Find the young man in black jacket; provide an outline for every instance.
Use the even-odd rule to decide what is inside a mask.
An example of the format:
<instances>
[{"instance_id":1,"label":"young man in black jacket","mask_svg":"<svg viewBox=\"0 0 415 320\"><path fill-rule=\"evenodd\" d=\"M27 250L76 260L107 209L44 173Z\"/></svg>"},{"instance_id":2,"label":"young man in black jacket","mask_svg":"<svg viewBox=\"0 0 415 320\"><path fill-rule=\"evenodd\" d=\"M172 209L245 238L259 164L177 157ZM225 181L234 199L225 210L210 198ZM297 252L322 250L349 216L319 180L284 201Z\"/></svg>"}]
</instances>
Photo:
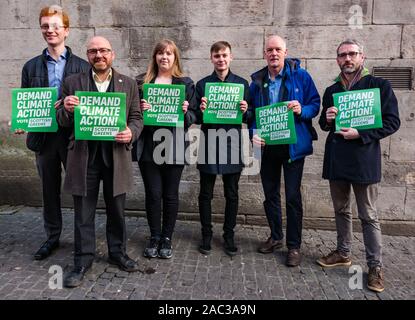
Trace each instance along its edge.
<instances>
[{"instance_id":1,"label":"young man in black jacket","mask_svg":"<svg viewBox=\"0 0 415 320\"><path fill-rule=\"evenodd\" d=\"M54 5L42 9L39 16L40 29L43 37L47 44L47 48L40 55L33 58L24 65L22 72L21 88L46 87L57 87L59 98L61 95L61 85L64 79L69 75L87 71L90 67L86 61L72 54L71 49L65 46L65 40L69 33L69 16L58 6ZM59 245L59 240L62 228L62 219L60 195L61 185L61 166L66 164L67 147L69 131L60 127L56 133L27 133L27 147L36 152L36 163L41 180L43 195L43 209L44 223L47 239L33 256L37 260L42 260L49 256ZM59 101L54 105L59 106ZM23 133L21 130L15 133Z\"/></svg>"},{"instance_id":2,"label":"young man in black jacket","mask_svg":"<svg viewBox=\"0 0 415 320\"><path fill-rule=\"evenodd\" d=\"M371 76L363 64L365 58L362 45L355 40L342 41L337 50L337 62L341 71L334 84L326 89L323 99L323 109L319 122L321 129L329 132L326 142L323 169L323 178L329 180L331 196L333 201L338 238L336 250L317 260L318 264L324 267L345 266L351 265L350 257L352 240L351 187L354 192L358 210L358 216L361 222L366 253L367 264L369 268L368 281L368 289L381 293L384 289L384 280L382 268L382 255L381 232L376 206L378 195L378 184L381 180L381 159L380 140L396 132L400 128L400 123L397 100L389 82L383 79ZM380 88L381 109L383 128L372 129L341 128L336 132L335 121L338 111L333 102L333 94L346 91L361 90L375 88Z\"/></svg>"},{"instance_id":3,"label":"young man in black jacket","mask_svg":"<svg viewBox=\"0 0 415 320\"><path fill-rule=\"evenodd\" d=\"M234 242L234 230L238 208L238 184L243 166L242 157L241 124L209 124L203 123L203 113L207 107L207 98L205 94L205 83L210 82L244 84L244 98L240 103L240 108L243 114L243 121L247 123L248 117L249 86L246 80L230 72L230 64L232 60L231 45L225 41L218 41L211 46L211 61L214 67L214 73L200 80L196 86L196 94L197 104L201 107L198 111L198 123L201 123L201 133L205 137L199 147L199 159L197 167L200 172L200 182L199 209L202 228L202 242L198 250L204 254L209 254L211 249L212 230L211 217L211 203L216 177L221 174L224 185L224 192L226 201L223 231L224 245L225 252L232 257L238 252ZM220 137L221 134L226 135L225 140ZM233 153L237 156L235 160Z\"/></svg>"}]
</instances>

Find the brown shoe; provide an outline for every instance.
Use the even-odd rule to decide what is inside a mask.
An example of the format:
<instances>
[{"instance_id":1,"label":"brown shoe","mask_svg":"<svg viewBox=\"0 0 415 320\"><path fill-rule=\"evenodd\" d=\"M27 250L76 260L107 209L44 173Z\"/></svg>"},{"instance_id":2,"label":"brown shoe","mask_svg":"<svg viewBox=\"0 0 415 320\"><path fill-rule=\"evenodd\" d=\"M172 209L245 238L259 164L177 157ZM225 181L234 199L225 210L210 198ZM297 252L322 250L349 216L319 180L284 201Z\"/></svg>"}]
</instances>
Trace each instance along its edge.
<instances>
[{"instance_id":1,"label":"brown shoe","mask_svg":"<svg viewBox=\"0 0 415 320\"><path fill-rule=\"evenodd\" d=\"M327 255L320 258L316 261L320 266L328 268L330 267L341 266L350 266L351 264L351 260L349 257L341 255L339 251L338 250L334 250Z\"/></svg>"},{"instance_id":2,"label":"brown shoe","mask_svg":"<svg viewBox=\"0 0 415 320\"><path fill-rule=\"evenodd\" d=\"M301 254L299 249L289 249L287 254L286 265L289 267L295 267L301 264Z\"/></svg>"},{"instance_id":3,"label":"brown shoe","mask_svg":"<svg viewBox=\"0 0 415 320\"><path fill-rule=\"evenodd\" d=\"M367 285L369 289L376 292L380 292L384 291L384 275L382 270L381 267L377 266L378 267L373 267L369 268L368 279L368 283Z\"/></svg>"},{"instance_id":4,"label":"brown shoe","mask_svg":"<svg viewBox=\"0 0 415 320\"><path fill-rule=\"evenodd\" d=\"M258 252L261 253L265 254L272 253L275 249L279 249L283 247L283 241L281 240L273 240L272 237L269 237L266 242L261 243L260 247L258 247Z\"/></svg>"}]
</instances>

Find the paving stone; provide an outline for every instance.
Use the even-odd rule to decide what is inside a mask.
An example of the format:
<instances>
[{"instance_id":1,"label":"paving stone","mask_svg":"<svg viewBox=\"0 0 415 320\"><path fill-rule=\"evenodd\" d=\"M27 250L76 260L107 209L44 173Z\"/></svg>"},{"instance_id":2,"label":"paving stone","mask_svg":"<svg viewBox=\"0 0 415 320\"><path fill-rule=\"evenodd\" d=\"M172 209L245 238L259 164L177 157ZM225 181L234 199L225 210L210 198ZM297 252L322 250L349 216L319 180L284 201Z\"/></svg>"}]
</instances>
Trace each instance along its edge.
<instances>
[{"instance_id":1,"label":"paving stone","mask_svg":"<svg viewBox=\"0 0 415 320\"><path fill-rule=\"evenodd\" d=\"M304 244L302 250L304 257L301 267L287 269L284 264L286 248L269 255L256 254L256 245L269 230L265 227L237 227L236 238L241 249L240 254L231 259L222 252L220 239L214 243L214 250L210 256L202 256L197 249L200 227L198 222L190 222L178 221L175 236L176 249L171 260L152 259L148 260L141 257L143 246L148 236L147 224L144 218L127 217L126 222L129 232L129 239L127 245L128 253L137 258L140 268L140 272L128 273L108 265L106 258L105 215L96 215L97 258L81 286L74 289L50 289L48 285L51 274L47 273L52 264L60 264L66 273L73 267L72 232L73 214L69 211L63 215L64 227L62 237L63 245L50 258L43 261L33 261L32 254L44 238L41 211L37 208L25 207L11 215L3 215L0 227L0 299L11 300L19 299L88 300L146 300L183 300L195 299L204 300L224 300L233 299L246 300L291 299L324 300L340 299L351 300L405 300L414 299L415 273L413 266L415 262L415 238L400 236L383 236L386 291L380 294L373 293L366 288L367 271L362 234L355 233L353 238L352 261L363 268L363 289L350 290L348 283L351 276L346 268L324 269L316 265L315 261L323 252L327 253L336 241L336 233L332 231L303 230ZM214 234L221 234L222 224L214 224ZM154 269L155 273L146 273L150 268ZM320 249L323 243L328 247Z\"/></svg>"}]
</instances>

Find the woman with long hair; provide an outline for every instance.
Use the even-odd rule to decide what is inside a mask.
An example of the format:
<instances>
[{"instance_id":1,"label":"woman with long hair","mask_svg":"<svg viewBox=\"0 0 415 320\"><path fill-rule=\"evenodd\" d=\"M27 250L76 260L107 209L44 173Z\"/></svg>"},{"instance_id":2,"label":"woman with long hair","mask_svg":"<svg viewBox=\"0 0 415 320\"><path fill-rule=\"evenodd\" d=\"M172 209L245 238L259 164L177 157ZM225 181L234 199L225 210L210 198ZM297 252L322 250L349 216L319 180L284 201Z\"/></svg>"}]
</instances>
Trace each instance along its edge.
<instances>
[{"instance_id":1,"label":"woman with long hair","mask_svg":"<svg viewBox=\"0 0 415 320\"><path fill-rule=\"evenodd\" d=\"M150 258L157 257L167 259L172 258L172 237L176 221L179 203L178 191L182 172L186 163L185 151L188 144L185 140L185 132L196 119L195 89L193 81L189 77L185 77L182 70L179 51L175 43L168 39L163 39L156 44L153 50L152 57L146 73L136 77L140 90L140 97L143 98L143 84L147 83L164 84L178 84L185 85L185 100L182 106L182 110L184 114L184 127L151 126L146 125L137 143L136 154L145 188L145 205L148 223L150 228L150 239L144 251L144 256ZM145 114L152 106L145 100L141 99L140 107ZM163 207L163 214L160 212ZM160 152L163 147L164 151Z\"/></svg>"}]
</instances>

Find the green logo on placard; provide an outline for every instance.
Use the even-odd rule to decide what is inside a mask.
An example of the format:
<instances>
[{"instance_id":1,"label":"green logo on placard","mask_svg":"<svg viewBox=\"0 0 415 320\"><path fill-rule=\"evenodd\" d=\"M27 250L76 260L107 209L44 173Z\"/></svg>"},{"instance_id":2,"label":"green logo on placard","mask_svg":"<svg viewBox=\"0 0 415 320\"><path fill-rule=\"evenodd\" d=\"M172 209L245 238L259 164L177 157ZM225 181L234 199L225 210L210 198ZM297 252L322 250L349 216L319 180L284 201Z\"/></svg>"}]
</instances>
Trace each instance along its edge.
<instances>
[{"instance_id":1,"label":"green logo on placard","mask_svg":"<svg viewBox=\"0 0 415 320\"><path fill-rule=\"evenodd\" d=\"M144 125L163 126L184 127L184 114L182 109L183 103L185 100L185 85L177 85L157 84L147 83L143 85L143 98L151 105L151 109L143 112L143 117Z\"/></svg>"},{"instance_id":2,"label":"green logo on placard","mask_svg":"<svg viewBox=\"0 0 415 320\"><path fill-rule=\"evenodd\" d=\"M75 107L74 113L75 135L75 140L95 140L114 141L115 134L126 129L126 94L117 92L108 92L104 93L96 92L88 92L76 91L75 94L79 99L80 104Z\"/></svg>"},{"instance_id":3,"label":"green logo on placard","mask_svg":"<svg viewBox=\"0 0 415 320\"><path fill-rule=\"evenodd\" d=\"M57 101L58 92L57 94L57 88L53 87L54 88L38 88L12 89L12 123L11 130L22 129L28 132L55 132L59 129L56 120L56 111L53 104Z\"/></svg>"},{"instance_id":4,"label":"green logo on placard","mask_svg":"<svg viewBox=\"0 0 415 320\"><path fill-rule=\"evenodd\" d=\"M297 141L293 111L288 109L288 102L281 102L256 109L256 121L259 136L264 139L266 144L272 145L277 144L295 144Z\"/></svg>"},{"instance_id":5,"label":"green logo on placard","mask_svg":"<svg viewBox=\"0 0 415 320\"><path fill-rule=\"evenodd\" d=\"M350 91L333 94L334 106L338 109L338 113L335 119L336 131L340 130L340 128L349 128L351 127L361 129L366 129L381 128L382 126L381 104L380 97L380 91L378 87L373 89Z\"/></svg>"},{"instance_id":6,"label":"green logo on placard","mask_svg":"<svg viewBox=\"0 0 415 320\"><path fill-rule=\"evenodd\" d=\"M242 124L242 112L240 109L240 103L244 97L244 87L242 84L226 83L206 83L205 88L205 96L207 99L207 107L203 114L203 122L206 123L233 124Z\"/></svg>"}]
</instances>

